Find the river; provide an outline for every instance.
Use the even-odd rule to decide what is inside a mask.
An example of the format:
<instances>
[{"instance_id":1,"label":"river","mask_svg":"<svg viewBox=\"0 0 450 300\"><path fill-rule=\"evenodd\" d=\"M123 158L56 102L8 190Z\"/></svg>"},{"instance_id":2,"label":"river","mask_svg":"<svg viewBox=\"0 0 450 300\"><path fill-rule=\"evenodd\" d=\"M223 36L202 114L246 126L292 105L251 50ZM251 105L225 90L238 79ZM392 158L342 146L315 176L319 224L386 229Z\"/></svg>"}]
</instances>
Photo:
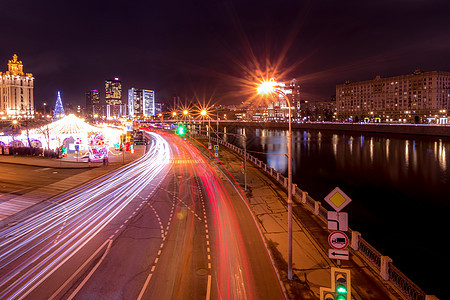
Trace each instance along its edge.
<instances>
[{"instance_id":1,"label":"river","mask_svg":"<svg viewBox=\"0 0 450 300\"><path fill-rule=\"evenodd\" d=\"M412 136L307 130L293 130L292 136L293 146L293 182L306 191L316 200L320 200L329 209L323 198L338 185L353 201L343 210L349 213L349 226L354 230L361 232L363 238L383 254L393 258L393 264L429 294L438 295L447 282L448 275L441 276L450 270L449 249L446 245L449 239L445 220L450 218L450 138L443 138L423 136ZM248 151L284 175L287 176L287 130L273 130L256 128L224 127L225 133L246 134ZM243 147L243 137L225 135L227 141Z\"/></svg>"}]
</instances>

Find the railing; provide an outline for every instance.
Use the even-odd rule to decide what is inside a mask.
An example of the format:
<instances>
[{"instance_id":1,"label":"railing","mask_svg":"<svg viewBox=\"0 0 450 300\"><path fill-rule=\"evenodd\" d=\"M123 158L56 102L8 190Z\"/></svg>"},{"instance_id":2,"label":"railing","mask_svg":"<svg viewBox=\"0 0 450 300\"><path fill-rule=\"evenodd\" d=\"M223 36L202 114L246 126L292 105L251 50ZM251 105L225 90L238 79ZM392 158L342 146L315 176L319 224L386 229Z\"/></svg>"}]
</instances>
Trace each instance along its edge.
<instances>
[{"instance_id":1,"label":"railing","mask_svg":"<svg viewBox=\"0 0 450 300\"><path fill-rule=\"evenodd\" d=\"M356 245L353 249L361 254L379 271L382 278L389 281L400 290L403 295L408 299L417 300L426 300L427 294L421 289L405 275L394 266L389 258L384 256L360 236L358 232L352 231L349 227L349 231L352 235L352 239L355 235ZM293 200L296 202L306 204L306 206L324 222L327 223L327 215L328 211L317 201L316 201L305 192L293 184ZM264 171L271 176L281 185L287 189L287 178L257 158L247 152L247 160ZM232 144L211 136L211 141L221 144L243 156L244 150ZM207 137L207 135L199 134L201 136Z\"/></svg>"}]
</instances>

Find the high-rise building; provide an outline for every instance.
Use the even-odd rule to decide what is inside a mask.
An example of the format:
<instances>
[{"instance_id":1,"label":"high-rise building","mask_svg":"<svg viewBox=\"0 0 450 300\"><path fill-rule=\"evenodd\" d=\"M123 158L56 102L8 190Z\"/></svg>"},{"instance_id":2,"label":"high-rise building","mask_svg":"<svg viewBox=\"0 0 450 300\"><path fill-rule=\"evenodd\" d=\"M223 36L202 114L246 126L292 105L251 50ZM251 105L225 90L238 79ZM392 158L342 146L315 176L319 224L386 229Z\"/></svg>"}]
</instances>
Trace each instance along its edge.
<instances>
[{"instance_id":1,"label":"high-rise building","mask_svg":"<svg viewBox=\"0 0 450 300\"><path fill-rule=\"evenodd\" d=\"M128 91L128 107L130 116L138 115L143 116L155 116L156 112L155 111L155 98L153 90L131 88Z\"/></svg>"},{"instance_id":2,"label":"high-rise building","mask_svg":"<svg viewBox=\"0 0 450 300\"><path fill-rule=\"evenodd\" d=\"M100 104L100 94L98 90L92 90L86 92L86 116L89 118L94 119L96 115L98 117L102 115L102 107Z\"/></svg>"},{"instance_id":3,"label":"high-rise building","mask_svg":"<svg viewBox=\"0 0 450 300\"><path fill-rule=\"evenodd\" d=\"M23 72L23 63L17 59L19 57L14 53L13 59L8 61L8 70L4 73L0 72L0 114L11 116L28 115L34 115L34 97L33 93L34 85L34 78L32 74Z\"/></svg>"},{"instance_id":4,"label":"high-rise building","mask_svg":"<svg viewBox=\"0 0 450 300\"><path fill-rule=\"evenodd\" d=\"M116 117L121 116L123 111L122 94L122 84L118 77L110 80L105 80L105 99L106 103L107 117Z\"/></svg>"},{"instance_id":5,"label":"high-rise building","mask_svg":"<svg viewBox=\"0 0 450 300\"><path fill-rule=\"evenodd\" d=\"M367 121L382 122L407 122L418 123L423 122L440 123L448 121L448 114L450 107L450 72L435 71L427 72L417 70L411 74L385 78L378 76L372 80L352 83L348 82L336 86L336 94L337 120Z\"/></svg>"},{"instance_id":6,"label":"high-rise building","mask_svg":"<svg viewBox=\"0 0 450 300\"><path fill-rule=\"evenodd\" d=\"M291 105L291 116L293 121L300 120L300 86L295 78L289 81L280 81L275 83L275 86L288 97ZM275 93L273 95L272 102L268 106L268 112L269 120L274 121L286 121L289 116L289 107L287 102L283 95Z\"/></svg>"}]
</instances>

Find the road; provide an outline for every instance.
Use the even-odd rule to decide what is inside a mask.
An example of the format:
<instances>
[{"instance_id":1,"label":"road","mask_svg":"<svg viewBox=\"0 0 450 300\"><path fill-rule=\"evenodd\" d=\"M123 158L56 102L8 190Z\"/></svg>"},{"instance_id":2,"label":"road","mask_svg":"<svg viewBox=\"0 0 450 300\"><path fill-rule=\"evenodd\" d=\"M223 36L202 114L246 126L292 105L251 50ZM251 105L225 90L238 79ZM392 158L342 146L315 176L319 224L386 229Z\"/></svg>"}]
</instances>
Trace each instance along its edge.
<instances>
[{"instance_id":1,"label":"road","mask_svg":"<svg viewBox=\"0 0 450 300\"><path fill-rule=\"evenodd\" d=\"M232 185L214 170L209 161L192 145L177 136L148 132L152 142L147 153L143 158L128 166L60 198L46 209L34 214L27 219L0 232L0 298L59 299L257 299L263 298L284 299L283 293L255 222L246 204Z\"/></svg>"}]
</instances>

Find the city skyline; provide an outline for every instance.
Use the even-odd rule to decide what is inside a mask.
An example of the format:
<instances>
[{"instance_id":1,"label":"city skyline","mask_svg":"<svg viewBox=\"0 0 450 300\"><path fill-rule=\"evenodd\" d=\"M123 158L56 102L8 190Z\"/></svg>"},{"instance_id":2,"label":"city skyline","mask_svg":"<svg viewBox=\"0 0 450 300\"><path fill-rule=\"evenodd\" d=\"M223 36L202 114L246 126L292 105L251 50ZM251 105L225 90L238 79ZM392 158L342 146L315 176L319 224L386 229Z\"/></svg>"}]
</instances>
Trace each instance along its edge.
<instances>
[{"instance_id":1,"label":"city skyline","mask_svg":"<svg viewBox=\"0 0 450 300\"><path fill-rule=\"evenodd\" d=\"M450 47L448 28L450 21L445 15L450 5L444 1L385 1L374 3L323 3L284 1L279 3L265 2L198 2L195 6L186 3L164 4L137 3L124 9L116 7L114 1L69 7L65 4L55 2L39 3L24 1L19 4L1 3L0 8L8 12L1 25L14 24L13 30L3 32L3 40L10 46L0 49L0 64L6 69L7 61L16 53L36 79L35 91L35 104L38 109L42 102L54 103L56 90L64 93L66 102L84 104L85 92L94 88L102 92L105 79L119 77L123 82L123 91L135 86L144 86L155 90L157 101L170 100L175 94L185 99L205 98L228 104L239 104L246 96L239 91L243 88L241 80L258 70L269 70L281 75L280 80L298 79L303 100L328 100L335 92L336 85L349 81L371 80L377 75L388 77L411 73L417 68L427 71L450 71L450 58L446 55ZM152 12L148 18L135 18L135 10Z\"/></svg>"}]
</instances>

